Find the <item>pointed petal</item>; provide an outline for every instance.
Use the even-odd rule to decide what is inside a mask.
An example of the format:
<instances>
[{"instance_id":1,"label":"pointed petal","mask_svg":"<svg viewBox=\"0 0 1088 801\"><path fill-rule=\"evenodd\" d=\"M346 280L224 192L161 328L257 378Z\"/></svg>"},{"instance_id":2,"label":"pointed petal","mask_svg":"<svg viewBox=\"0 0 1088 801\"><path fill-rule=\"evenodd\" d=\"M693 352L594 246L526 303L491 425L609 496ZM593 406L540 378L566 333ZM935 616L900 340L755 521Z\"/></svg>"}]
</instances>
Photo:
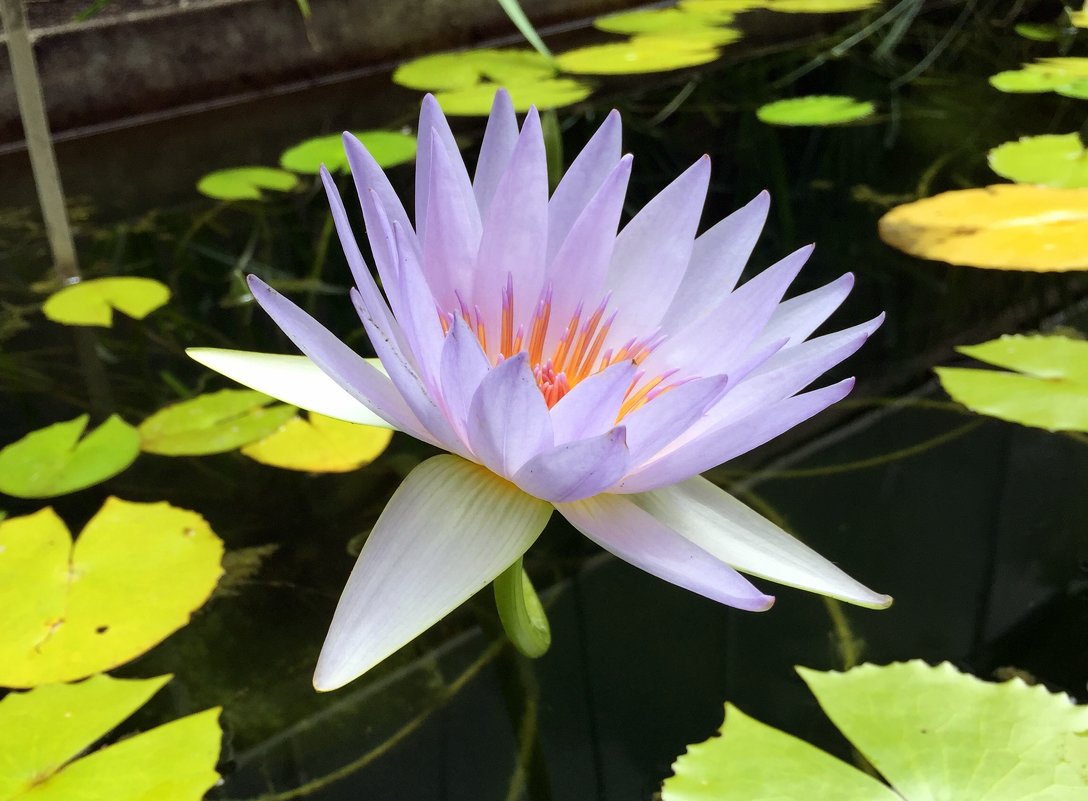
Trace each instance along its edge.
<instances>
[{"instance_id":1,"label":"pointed petal","mask_svg":"<svg viewBox=\"0 0 1088 801\"><path fill-rule=\"evenodd\" d=\"M468 424L469 443L476 456L493 471L509 478L531 457L553 447L552 426L547 406L529 366L527 354L523 351L492 369L481 382L470 404Z\"/></svg>"},{"instance_id":2,"label":"pointed petal","mask_svg":"<svg viewBox=\"0 0 1088 801\"><path fill-rule=\"evenodd\" d=\"M447 454L430 459L414 469L393 495L368 538L342 594L320 656L313 680L318 690L333 690L356 678L405 645L489 583L528 549L548 521L552 506L527 495L477 465Z\"/></svg>"},{"instance_id":3,"label":"pointed petal","mask_svg":"<svg viewBox=\"0 0 1088 801\"><path fill-rule=\"evenodd\" d=\"M841 304L849 294L854 284L854 274L848 273L824 286L782 302L775 310L759 338L758 342L769 342L783 339L787 340L786 347L792 347L806 340Z\"/></svg>"},{"instance_id":4,"label":"pointed petal","mask_svg":"<svg viewBox=\"0 0 1088 801\"><path fill-rule=\"evenodd\" d=\"M479 385L490 369L490 365L477 339L460 316L454 315L453 323L444 343L441 358L440 380L443 398L450 416L467 440L466 425L471 401Z\"/></svg>"},{"instance_id":5,"label":"pointed petal","mask_svg":"<svg viewBox=\"0 0 1088 801\"><path fill-rule=\"evenodd\" d=\"M432 171L436 149L429 145L434 140L449 163L450 185L442 190L457 194L468 213L469 237L470 241L478 241L480 233L480 217L468 173L451 129L439 105L432 94L428 93L422 101L416 137L428 146L418 148L416 166L416 230L421 241L425 239L426 229L429 225L429 205L433 197Z\"/></svg>"},{"instance_id":6,"label":"pointed petal","mask_svg":"<svg viewBox=\"0 0 1088 801\"><path fill-rule=\"evenodd\" d=\"M891 603L891 598L868 589L819 554L704 478L696 477L678 484L630 497L642 509L701 548L741 571L788 586L806 590L870 608L885 608Z\"/></svg>"},{"instance_id":7,"label":"pointed petal","mask_svg":"<svg viewBox=\"0 0 1088 801\"><path fill-rule=\"evenodd\" d=\"M621 124L619 112L613 109L566 171L555 191L549 204L548 240L546 262L551 262L586 205L595 194L621 157Z\"/></svg>"},{"instance_id":8,"label":"pointed petal","mask_svg":"<svg viewBox=\"0 0 1088 801\"><path fill-rule=\"evenodd\" d=\"M415 255L407 245L405 238L407 234L398 225L394 225L394 234L399 258L398 267L398 292L402 304L396 311L398 320L401 325L423 377L432 391L437 387L439 365L443 336L438 303L423 273L423 269Z\"/></svg>"},{"instance_id":9,"label":"pointed petal","mask_svg":"<svg viewBox=\"0 0 1088 801\"><path fill-rule=\"evenodd\" d=\"M720 399L727 389L728 377L722 375L689 381L667 391L624 417L623 422L628 429L627 441L631 452L631 464L637 465L653 457L667 445L676 439L705 415L707 409Z\"/></svg>"},{"instance_id":10,"label":"pointed petal","mask_svg":"<svg viewBox=\"0 0 1088 801\"><path fill-rule=\"evenodd\" d=\"M459 155L451 159L439 135L432 133L428 146L419 149L429 151L429 199L419 213L427 216L416 219L425 221L425 226L418 232L422 246L422 269L436 300L444 311L458 309L455 292L459 289L463 296L472 283L475 263L480 242L480 229L474 196L466 197L459 187L460 173L464 168Z\"/></svg>"},{"instance_id":11,"label":"pointed petal","mask_svg":"<svg viewBox=\"0 0 1088 801\"><path fill-rule=\"evenodd\" d=\"M473 188L482 219L486 219L489 207L499 182L509 163L518 139L518 126L510 95L504 88L499 88L496 92L485 130L473 182Z\"/></svg>"},{"instance_id":12,"label":"pointed petal","mask_svg":"<svg viewBox=\"0 0 1088 801\"><path fill-rule=\"evenodd\" d=\"M733 290L755 246L766 220L769 207L769 194L764 190L745 206L723 219L695 240L690 261L681 283L663 320L663 327L670 332L680 329L715 306Z\"/></svg>"},{"instance_id":13,"label":"pointed petal","mask_svg":"<svg viewBox=\"0 0 1088 801\"><path fill-rule=\"evenodd\" d=\"M610 366L603 371L592 375L577 384L551 408L551 413L555 442L559 444L600 435L614 427L626 393L630 387L638 368L632 361L625 361Z\"/></svg>"},{"instance_id":14,"label":"pointed petal","mask_svg":"<svg viewBox=\"0 0 1088 801\"><path fill-rule=\"evenodd\" d=\"M385 428L395 427L363 405L334 381L306 356L285 355L213 348L189 348L185 352L197 362L245 386L276 398L291 405L341 420Z\"/></svg>"},{"instance_id":15,"label":"pointed petal","mask_svg":"<svg viewBox=\"0 0 1088 801\"><path fill-rule=\"evenodd\" d=\"M752 611L763 611L771 606L773 598L762 593L732 568L680 535L623 496L603 494L582 501L556 504L556 508L572 525L603 548L637 567L667 581L729 606Z\"/></svg>"},{"instance_id":16,"label":"pointed petal","mask_svg":"<svg viewBox=\"0 0 1088 801\"><path fill-rule=\"evenodd\" d=\"M554 503L580 500L597 494L611 486L626 473L628 462L624 428L620 425L604 435L561 445L532 457L517 471L512 480L525 491L534 496Z\"/></svg>"}]
</instances>

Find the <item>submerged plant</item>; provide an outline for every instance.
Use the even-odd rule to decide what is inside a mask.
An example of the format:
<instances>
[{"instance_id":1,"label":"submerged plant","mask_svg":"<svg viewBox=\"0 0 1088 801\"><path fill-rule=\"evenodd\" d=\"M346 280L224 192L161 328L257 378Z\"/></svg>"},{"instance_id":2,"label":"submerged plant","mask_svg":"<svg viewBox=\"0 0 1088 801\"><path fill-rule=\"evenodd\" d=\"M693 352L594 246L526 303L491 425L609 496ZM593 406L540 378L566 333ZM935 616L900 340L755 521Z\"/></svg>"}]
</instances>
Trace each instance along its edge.
<instances>
[{"instance_id":1,"label":"submerged plant","mask_svg":"<svg viewBox=\"0 0 1088 801\"><path fill-rule=\"evenodd\" d=\"M847 395L853 379L802 393L814 379L858 349L883 318L808 340L851 291L852 275L784 302L780 300L813 249L805 246L734 290L766 218L769 198L764 194L696 238L709 178L709 158L700 159L616 233L632 161L620 153L620 117L613 111L571 166L549 200L545 149L538 115L531 109L519 130L508 95L496 95L474 179L470 179L440 107L429 95L421 108L414 228L382 170L353 136L344 139L384 297L353 238L345 208L329 173L322 173L334 219L356 282L351 296L380 361L380 370L255 276L249 280L255 297L306 357L201 349L190 351L197 360L249 386L325 415L395 428L449 452L417 466L396 491L367 540L335 613L314 677L317 689L336 689L374 666L513 566L533 543L555 509L595 543L648 572L732 607L763 611L773 602L737 570L873 608L891 603L697 474L771 439Z\"/></svg>"}]
</instances>

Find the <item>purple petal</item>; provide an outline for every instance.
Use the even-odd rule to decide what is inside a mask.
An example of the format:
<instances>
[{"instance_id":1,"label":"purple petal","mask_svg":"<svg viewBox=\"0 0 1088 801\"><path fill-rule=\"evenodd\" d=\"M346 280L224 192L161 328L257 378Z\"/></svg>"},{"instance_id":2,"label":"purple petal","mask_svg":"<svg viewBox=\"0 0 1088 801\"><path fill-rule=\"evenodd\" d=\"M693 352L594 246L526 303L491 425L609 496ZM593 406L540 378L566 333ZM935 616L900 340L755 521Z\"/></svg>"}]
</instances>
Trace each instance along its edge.
<instances>
[{"instance_id":1,"label":"purple petal","mask_svg":"<svg viewBox=\"0 0 1088 801\"><path fill-rule=\"evenodd\" d=\"M782 302L774 312L760 336L759 342L767 342L783 339L787 339L787 346L794 346L802 342L837 309L849 294L854 284L854 274L848 273L822 287Z\"/></svg>"},{"instance_id":2,"label":"purple petal","mask_svg":"<svg viewBox=\"0 0 1088 801\"><path fill-rule=\"evenodd\" d=\"M660 450L680 436L705 415L707 409L721 398L727 387L729 377L722 375L689 381L664 393L624 417L622 422L628 429L627 442L631 452L631 465L638 465L656 455Z\"/></svg>"},{"instance_id":3,"label":"purple petal","mask_svg":"<svg viewBox=\"0 0 1088 801\"><path fill-rule=\"evenodd\" d=\"M430 150L429 169L429 201L425 206L426 226L419 234L422 245L422 264L427 282L441 308L447 312L459 309L455 291L465 292L472 285L473 273L480 241L478 220L474 225L473 220L478 213L473 197L466 198L459 188L459 171L464 169L458 155L456 163L447 155L444 144L436 134L432 134L430 145L419 150Z\"/></svg>"},{"instance_id":4,"label":"purple petal","mask_svg":"<svg viewBox=\"0 0 1088 801\"><path fill-rule=\"evenodd\" d=\"M603 494L579 502L556 504L557 510L575 527L600 546L622 559L658 577L723 604L751 611L761 611L770 607L774 599L762 593L732 568L678 534L628 499L621 496Z\"/></svg>"},{"instance_id":5,"label":"purple petal","mask_svg":"<svg viewBox=\"0 0 1088 801\"><path fill-rule=\"evenodd\" d=\"M428 145L418 148L416 164L416 230L421 241L425 238L426 229L429 225L429 204L433 195L431 172L434 167L435 148L429 146L431 140L436 140L448 162L451 181L448 189L443 189L459 196L460 203L470 211L468 237L470 241L478 241L480 233L480 219L467 170L449 125L439 105L429 92L422 101L416 138Z\"/></svg>"},{"instance_id":6,"label":"purple petal","mask_svg":"<svg viewBox=\"0 0 1088 801\"><path fill-rule=\"evenodd\" d=\"M559 444L603 434L614 427L627 391L630 387L638 368L632 361L625 361L610 366L601 372L592 375L577 384L551 408L551 414L555 440Z\"/></svg>"},{"instance_id":7,"label":"purple petal","mask_svg":"<svg viewBox=\"0 0 1088 801\"><path fill-rule=\"evenodd\" d=\"M396 222L409 231L412 227L408 216L395 191L381 168L358 139L346 131L343 136L343 142L354 182L361 203L369 241L380 271L384 271L387 262L395 260L391 247L391 241L385 237L381 226L376 224L375 211L379 207L389 222Z\"/></svg>"},{"instance_id":8,"label":"purple petal","mask_svg":"<svg viewBox=\"0 0 1088 801\"><path fill-rule=\"evenodd\" d=\"M484 134L473 182L473 188L482 220L486 219L487 213L499 182L506 170L518 139L518 126L513 106L508 92L501 87L496 92Z\"/></svg>"},{"instance_id":9,"label":"purple petal","mask_svg":"<svg viewBox=\"0 0 1088 801\"><path fill-rule=\"evenodd\" d=\"M476 337L461 317L456 315L444 343L441 358L440 378L443 397L448 413L467 441L466 425L471 401L479 385L490 369L490 365Z\"/></svg>"},{"instance_id":10,"label":"purple petal","mask_svg":"<svg viewBox=\"0 0 1088 801\"><path fill-rule=\"evenodd\" d=\"M318 690L333 690L356 678L398 650L480 590L525 553L549 520L552 506L527 495L473 463L444 454L417 465L393 495L370 534L342 594L320 655L313 682Z\"/></svg>"},{"instance_id":11,"label":"purple petal","mask_svg":"<svg viewBox=\"0 0 1088 801\"><path fill-rule=\"evenodd\" d=\"M444 335L436 301L415 255L405 242L405 233L398 225L394 225L394 236L399 257L398 270L398 294L401 300L401 307L397 309L397 318L401 325L425 380L432 391L437 387L439 366Z\"/></svg>"},{"instance_id":12,"label":"purple petal","mask_svg":"<svg viewBox=\"0 0 1088 801\"><path fill-rule=\"evenodd\" d=\"M478 458L493 471L509 478L531 457L553 447L552 426L547 406L529 366L527 353L522 352L496 366L484 378L477 389L470 404L468 426L470 445Z\"/></svg>"},{"instance_id":13,"label":"purple petal","mask_svg":"<svg viewBox=\"0 0 1088 801\"><path fill-rule=\"evenodd\" d=\"M534 496L554 503L580 500L600 493L621 479L629 467L624 427L620 426L605 434L588 439L566 443L532 457L511 478L521 489Z\"/></svg>"}]
</instances>

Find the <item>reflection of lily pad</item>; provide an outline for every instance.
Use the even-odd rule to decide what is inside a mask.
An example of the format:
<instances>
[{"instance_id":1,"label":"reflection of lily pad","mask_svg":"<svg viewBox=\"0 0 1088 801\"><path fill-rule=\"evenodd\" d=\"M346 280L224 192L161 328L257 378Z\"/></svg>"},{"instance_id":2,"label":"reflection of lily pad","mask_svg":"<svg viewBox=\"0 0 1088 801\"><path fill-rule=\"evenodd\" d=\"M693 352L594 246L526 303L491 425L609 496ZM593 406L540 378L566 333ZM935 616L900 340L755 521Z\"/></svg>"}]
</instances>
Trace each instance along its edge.
<instances>
[{"instance_id":1,"label":"reflection of lily pad","mask_svg":"<svg viewBox=\"0 0 1088 801\"><path fill-rule=\"evenodd\" d=\"M353 471L372 462L387 448L393 433L390 429L360 425L338 420L311 412L308 420L295 416L270 436L242 448L242 453L259 462L281 468L307 472L332 473Z\"/></svg>"},{"instance_id":2,"label":"reflection of lily pad","mask_svg":"<svg viewBox=\"0 0 1088 801\"><path fill-rule=\"evenodd\" d=\"M763 105L756 112L758 118L767 124L787 126L824 126L844 124L854 122L872 115L874 111L874 105L867 101L860 101L844 96L808 96L776 101Z\"/></svg>"},{"instance_id":3,"label":"reflection of lily pad","mask_svg":"<svg viewBox=\"0 0 1088 801\"><path fill-rule=\"evenodd\" d=\"M115 414L81 440L89 418L87 414L78 418L39 429L0 450L0 492L23 498L42 498L58 496L77 491L104 481L125 470L139 455L139 436L136 430Z\"/></svg>"},{"instance_id":4,"label":"reflection of lily pad","mask_svg":"<svg viewBox=\"0 0 1088 801\"><path fill-rule=\"evenodd\" d=\"M26 693L11 693L0 702L0 799L7 801L176 801L200 799L220 778L215 770L220 748L219 709L211 709L173 721L82 756L94 744L143 705L170 679L169 675L150 679L116 679L100 674L78 684L59 684L41 687Z\"/></svg>"},{"instance_id":5,"label":"reflection of lily pad","mask_svg":"<svg viewBox=\"0 0 1088 801\"><path fill-rule=\"evenodd\" d=\"M1053 431L1061 430L1088 431L1088 343L1059 336L1006 336L980 345L959 347L958 351L981 361L1018 372L963 368L937 368L936 372L945 390L953 399L976 412L1008 421Z\"/></svg>"},{"instance_id":6,"label":"reflection of lily pad","mask_svg":"<svg viewBox=\"0 0 1088 801\"><path fill-rule=\"evenodd\" d=\"M556 72L555 66L544 56L532 50L520 49L478 49L455 53L449 53L426 56L407 62L396 69L392 77L394 82L406 87L425 91L465 89L485 80L502 85L531 83L553 77Z\"/></svg>"},{"instance_id":7,"label":"reflection of lily pad","mask_svg":"<svg viewBox=\"0 0 1088 801\"><path fill-rule=\"evenodd\" d=\"M274 432L295 414L294 407L283 405L272 405L273 399L261 393L248 390L222 390L170 405L152 415L137 427L141 438L141 449L147 452L170 456L203 455L230 451L268 436Z\"/></svg>"},{"instance_id":8,"label":"reflection of lily pad","mask_svg":"<svg viewBox=\"0 0 1088 801\"><path fill-rule=\"evenodd\" d=\"M76 679L121 665L140 655L186 624L192 612L203 604L218 581L223 545L199 514L162 503L132 503L111 497L85 527L74 546L66 524L49 508L28 516L9 518L0 523L0 638L0 686L23 687Z\"/></svg>"},{"instance_id":9,"label":"reflection of lily pad","mask_svg":"<svg viewBox=\"0 0 1088 801\"><path fill-rule=\"evenodd\" d=\"M1022 138L1018 141L1005 143L991 150L988 157L990 166L997 174L1019 183L1034 183L1057 187L1088 187L1088 153L1076 132L1065 135L1042 135Z\"/></svg>"},{"instance_id":10,"label":"reflection of lily pad","mask_svg":"<svg viewBox=\"0 0 1088 801\"><path fill-rule=\"evenodd\" d=\"M281 154L280 163L283 168L305 174L318 174L323 163L332 173L349 170L341 134L311 138L291 148ZM387 131L363 131L354 134L363 144L381 167L387 168L413 161L416 151L416 138L409 134Z\"/></svg>"},{"instance_id":11,"label":"reflection of lily pad","mask_svg":"<svg viewBox=\"0 0 1088 801\"><path fill-rule=\"evenodd\" d=\"M197 191L209 197L225 200L259 200L264 197L263 190L270 190L282 192L294 190L298 185L298 178L294 174L281 169L259 166L224 169L207 174L197 184Z\"/></svg>"},{"instance_id":12,"label":"reflection of lily pad","mask_svg":"<svg viewBox=\"0 0 1088 801\"><path fill-rule=\"evenodd\" d=\"M539 111L560 108L585 100L592 92L592 87L571 78L549 78L526 84L508 84L503 86L509 93L514 109L519 112L525 112L534 104ZM496 91L500 88L499 84L485 82L462 89L435 92L435 98L448 116L485 116L490 112Z\"/></svg>"},{"instance_id":13,"label":"reflection of lily pad","mask_svg":"<svg viewBox=\"0 0 1088 801\"><path fill-rule=\"evenodd\" d=\"M648 35L633 37L629 41L589 46L568 51L557 56L557 62L563 71L578 74L637 74L676 70L705 64L718 59L719 53L717 48L700 40Z\"/></svg>"},{"instance_id":14,"label":"reflection of lily pad","mask_svg":"<svg viewBox=\"0 0 1088 801\"><path fill-rule=\"evenodd\" d=\"M879 235L886 243L915 256L973 267L1039 271L1088 270L1088 189L1062 189L1014 184L1002 184L983 188L952 191L894 208L879 221Z\"/></svg>"},{"instance_id":15,"label":"reflection of lily pad","mask_svg":"<svg viewBox=\"0 0 1088 801\"><path fill-rule=\"evenodd\" d=\"M170 290L162 283L154 279L124 276L85 280L65 287L52 295L43 304L42 311L48 319L63 324L108 327L112 325L113 308L134 319L142 319L165 304L170 298Z\"/></svg>"},{"instance_id":16,"label":"reflection of lily pad","mask_svg":"<svg viewBox=\"0 0 1088 801\"><path fill-rule=\"evenodd\" d=\"M959 673L947 663L934 668L917 661L880 667L867 664L844 673L798 669L826 714L891 787L801 740L769 727L728 704L721 736L690 747L674 764L674 776L664 782L662 801L745 801L804 798L808 801L931 801L935 799L983 799L987 801L1070 800L1088 797L1088 751L1080 743L1088 729L1088 707L1073 705L1066 695L1048 693L1043 686L1029 687L1018 679L995 685Z\"/></svg>"},{"instance_id":17,"label":"reflection of lily pad","mask_svg":"<svg viewBox=\"0 0 1088 801\"><path fill-rule=\"evenodd\" d=\"M666 8L634 11L598 17L593 25L601 31L624 34L647 34L683 38L693 38L711 44L726 44L740 38L739 32L722 26L732 20L734 14L726 12L689 13L679 8Z\"/></svg>"}]
</instances>

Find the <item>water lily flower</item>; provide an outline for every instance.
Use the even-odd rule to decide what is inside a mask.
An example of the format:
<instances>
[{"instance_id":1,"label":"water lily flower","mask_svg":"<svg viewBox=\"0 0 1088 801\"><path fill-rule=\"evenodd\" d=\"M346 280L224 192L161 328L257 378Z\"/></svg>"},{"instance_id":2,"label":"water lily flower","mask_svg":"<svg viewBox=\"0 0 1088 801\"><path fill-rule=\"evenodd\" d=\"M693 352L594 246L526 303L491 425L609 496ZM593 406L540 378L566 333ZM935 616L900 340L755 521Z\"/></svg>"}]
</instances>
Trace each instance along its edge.
<instances>
[{"instance_id":1,"label":"water lily flower","mask_svg":"<svg viewBox=\"0 0 1088 801\"><path fill-rule=\"evenodd\" d=\"M808 384L858 349L883 319L809 338L851 291L852 275L784 301L784 294L813 249L804 247L736 287L765 220L769 201L766 193L696 237L711 167L703 156L617 231L632 159L621 155L619 114L609 115L549 196L545 149L538 114L532 109L519 127L508 95L499 92L488 122L472 179L435 98L424 99L419 122L414 226L381 169L354 136L344 138L381 291L353 236L347 211L327 170L322 175L337 230L355 281L352 299L380 363L363 358L289 300L251 276L254 297L305 356L194 349L192 357L229 377L300 407L342 419L394 428L449 452L417 465L395 492L365 544L337 607L313 680L318 690L336 689L378 664L518 562L556 511L599 546L647 572L732 607L763 611L774 601L737 571L877 609L889 602L698 474L775 437L849 394L852 378L813 390Z\"/></svg>"}]
</instances>

